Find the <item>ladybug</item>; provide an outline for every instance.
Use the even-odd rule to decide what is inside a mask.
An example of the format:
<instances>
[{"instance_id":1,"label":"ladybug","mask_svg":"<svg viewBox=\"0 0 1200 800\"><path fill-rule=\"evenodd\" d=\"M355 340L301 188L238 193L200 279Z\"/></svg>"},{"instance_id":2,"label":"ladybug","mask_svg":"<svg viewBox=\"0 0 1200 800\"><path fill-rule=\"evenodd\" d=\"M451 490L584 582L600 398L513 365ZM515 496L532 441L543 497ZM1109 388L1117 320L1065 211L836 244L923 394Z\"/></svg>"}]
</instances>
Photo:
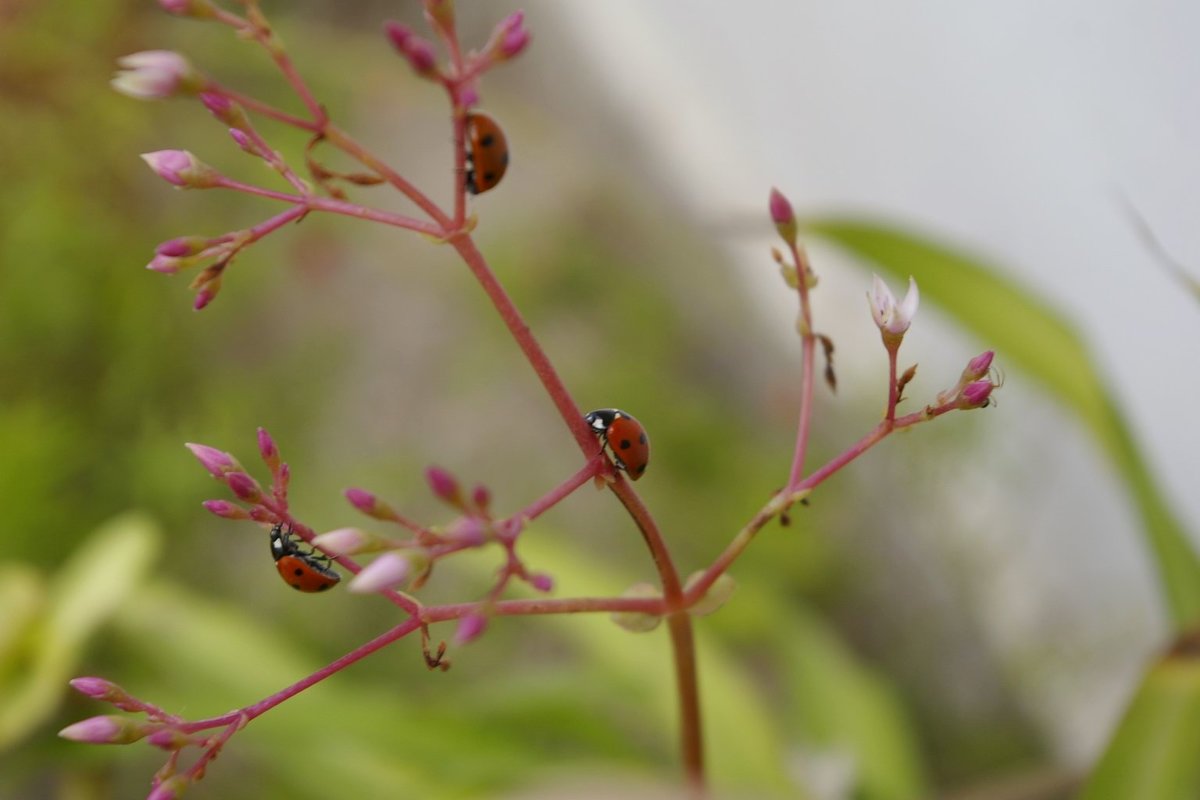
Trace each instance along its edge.
<instances>
[{"instance_id":1,"label":"ladybug","mask_svg":"<svg viewBox=\"0 0 1200 800\"><path fill-rule=\"evenodd\" d=\"M290 527L285 531L282 523L277 523L272 529L270 534L271 550L276 562L276 567L283 580L295 589L308 593L323 592L336 585L340 580L340 575L332 569L330 559L313 551L303 552L294 538Z\"/></svg>"},{"instance_id":2,"label":"ladybug","mask_svg":"<svg viewBox=\"0 0 1200 800\"><path fill-rule=\"evenodd\" d=\"M489 190L497 185L505 174L509 160L509 151L505 135L496 121L488 115L481 112L471 112L466 117L467 153L468 166L465 177L467 191L473 194L479 194Z\"/></svg>"},{"instance_id":3,"label":"ladybug","mask_svg":"<svg viewBox=\"0 0 1200 800\"><path fill-rule=\"evenodd\" d=\"M616 467L627 472L631 480L637 481L644 473L649 461L650 447L646 431L640 422L627 413L617 409L599 409L585 415L586 422L608 447Z\"/></svg>"}]
</instances>

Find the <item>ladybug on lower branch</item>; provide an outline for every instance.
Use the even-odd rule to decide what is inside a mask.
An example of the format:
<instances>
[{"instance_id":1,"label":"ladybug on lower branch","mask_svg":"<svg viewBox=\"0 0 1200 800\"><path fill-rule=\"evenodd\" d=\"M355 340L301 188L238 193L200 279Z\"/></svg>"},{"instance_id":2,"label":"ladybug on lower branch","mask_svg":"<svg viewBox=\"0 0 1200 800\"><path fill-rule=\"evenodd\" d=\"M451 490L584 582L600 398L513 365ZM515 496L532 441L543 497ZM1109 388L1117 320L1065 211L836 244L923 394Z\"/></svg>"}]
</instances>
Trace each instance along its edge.
<instances>
[{"instance_id":1,"label":"ladybug on lower branch","mask_svg":"<svg viewBox=\"0 0 1200 800\"><path fill-rule=\"evenodd\" d=\"M632 416L618 409L599 409L585 415L585 420L610 451L614 465L628 474L631 480L637 481L644 473L649 461L650 449L648 437L642 424Z\"/></svg>"},{"instance_id":2,"label":"ladybug on lower branch","mask_svg":"<svg viewBox=\"0 0 1200 800\"><path fill-rule=\"evenodd\" d=\"M481 112L471 112L466 116L467 159L469 164L465 177L466 190L472 194L479 194L489 190L497 185L506 172L509 160L509 152L506 138L498 123L490 116Z\"/></svg>"},{"instance_id":3,"label":"ladybug on lower branch","mask_svg":"<svg viewBox=\"0 0 1200 800\"><path fill-rule=\"evenodd\" d=\"M308 593L323 592L335 586L340 580L341 575L332 569L330 559L313 551L304 552L300 547L289 526L285 531L283 523L277 523L272 529L270 534L271 550L276 562L276 567L282 579L296 590Z\"/></svg>"}]
</instances>

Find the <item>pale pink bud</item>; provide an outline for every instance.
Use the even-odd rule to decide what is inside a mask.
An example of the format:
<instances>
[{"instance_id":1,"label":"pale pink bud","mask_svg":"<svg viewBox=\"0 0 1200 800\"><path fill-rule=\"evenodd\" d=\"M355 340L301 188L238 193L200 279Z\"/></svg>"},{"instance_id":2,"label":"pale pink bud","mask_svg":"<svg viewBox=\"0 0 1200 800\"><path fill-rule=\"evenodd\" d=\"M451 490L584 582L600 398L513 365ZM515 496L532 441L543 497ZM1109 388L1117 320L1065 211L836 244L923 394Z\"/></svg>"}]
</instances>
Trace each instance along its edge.
<instances>
[{"instance_id":1,"label":"pale pink bud","mask_svg":"<svg viewBox=\"0 0 1200 800\"><path fill-rule=\"evenodd\" d=\"M340 528L316 536L313 541L313 545L325 552L337 555L353 555L370 549L371 545L377 542L378 538L356 528Z\"/></svg>"},{"instance_id":2,"label":"pale pink bud","mask_svg":"<svg viewBox=\"0 0 1200 800\"><path fill-rule=\"evenodd\" d=\"M181 258L162 255L161 254L156 256L146 265L146 269L159 272L163 274L175 274L189 264Z\"/></svg>"},{"instance_id":3,"label":"pale pink bud","mask_svg":"<svg viewBox=\"0 0 1200 800\"><path fill-rule=\"evenodd\" d=\"M484 523L477 517L461 517L452 524L447 532L449 538L469 546L478 546L484 544L486 540Z\"/></svg>"},{"instance_id":4,"label":"pale pink bud","mask_svg":"<svg viewBox=\"0 0 1200 800\"><path fill-rule=\"evenodd\" d=\"M472 493L472 503L480 512L486 512L489 508L491 500L491 494L487 487L480 484L475 487Z\"/></svg>"},{"instance_id":5,"label":"pale pink bud","mask_svg":"<svg viewBox=\"0 0 1200 800\"><path fill-rule=\"evenodd\" d=\"M121 68L110 81L112 87L122 94L139 99L162 99L178 93L195 93L203 81L183 56L175 52L159 50L138 52L120 58L116 61Z\"/></svg>"},{"instance_id":6,"label":"pale pink bud","mask_svg":"<svg viewBox=\"0 0 1200 800\"><path fill-rule=\"evenodd\" d=\"M958 407L967 409L985 407L990 403L990 396L995 386L990 380L980 380L968 384L963 390L960 396L962 400Z\"/></svg>"},{"instance_id":7,"label":"pale pink bud","mask_svg":"<svg viewBox=\"0 0 1200 800\"><path fill-rule=\"evenodd\" d=\"M193 303L193 310L198 311L202 310L215 299L216 293L209 289L205 288L198 292L195 297Z\"/></svg>"},{"instance_id":8,"label":"pale pink bud","mask_svg":"<svg viewBox=\"0 0 1200 800\"><path fill-rule=\"evenodd\" d=\"M237 128L230 128L228 132L240 149L252 155L261 156L262 152L259 146L243 131Z\"/></svg>"},{"instance_id":9,"label":"pale pink bud","mask_svg":"<svg viewBox=\"0 0 1200 800\"><path fill-rule=\"evenodd\" d=\"M191 152L180 150L163 150L140 155L154 172L169 183L181 188L207 188L215 186L221 177L214 169L200 161Z\"/></svg>"},{"instance_id":10,"label":"pale pink bud","mask_svg":"<svg viewBox=\"0 0 1200 800\"><path fill-rule=\"evenodd\" d=\"M280 466L280 457L276 446L272 438L265 428L260 427L257 429L258 443L262 459L273 472L277 471Z\"/></svg>"},{"instance_id":11,"label":"pale pink bud","mask_svg":"<svg viewBox=\"0 0 1200 800\"><path fill-rule=\"evenodd\" d=\"M445 502L456 507L463 507L461 492L458 482L448 471L436 466L426 468L425 476L433 493Z\"/></svg>"},{"instance_id":12,"label":"pale pink bud","mask_svg":"<svg viewBox=\"0 0 1200 800\"><path fill-rule=\"evenodd\" d=\"M528 581L536 590L544 593L548 593L552 591L554 587L554 579L549 575L545 573L534 573L528 576Z\"/></svg>"},{"instance_id":13,"label":"pale pink bud","mask_svg":"<svg viewBox=\"0 0 1200 800\"><path fill-rule=\"evenodd\" d=\"M250 519L250 514L244 509L230 501L218 499L210 499L202 502L203 507L218 517L235 520Z\"/></svg>"},{"instance_id":14,"label":"pale pink bud","mask_svg":"<svg viewBox=\"0 0 1200 800\"><path fill-rule=\"evenodd\" d=\"M179 774L166 779L159 783L146 798L146 800L177 800L182 797L191 782L185 774Z\"/></svg>"},{"instance_id":15,"label":"pale pink bud","mask_svg":"<svg viewBox=\"0 0 1200 800\"><path fill-rule=\"evenodd\" d=\"M455 91L455 102L457 106L464 108L469 108L478 104L480 100L478 88L474 80L458 85Z\"/></svg>"},{"instance_id":16,"label":"pale pink bud","mask_svg":"<svg viewBox=\"0 0 1200 800\"><path fill-rule=\"evenodd\" d=\"M406 556L398 551L390 551L381 555L365 567L348 583L348 590L353 593L372 593L395 587L407 580L412 570L412 564Z\"/></svg>"},{"instance_id":17,"label":"pale pink bud","mask_svg":"<svg viewBox=\"0 0 1200 800\"><path fill-rule=\"evenodd\" d=\"M349 488L343 493L347 499L356 509L373 518L381 520L395 520L395 512L390 506L377 498L375 494L360 488Z\"/></svg>"},{"instance_id":18,"label":"pale pink bud","mask_svg":"<svg viewBox=\"0 0 1200 800\"><path fill-rule=\"evenodd\" d=\"M984 352L970 360L963 373L963 378L968 381L978 380L987 374L991 366L994 356L994 352L989 350Z\"/></svg>"},{"instance_id":19,"label":"pale pink bud","mask_svg":"<svg viewBox=\"0 0 1200 800\"><path fill-rule=\"evenodd\" d=\"M209 472L216 478L222 478L228 472L242 470L241 466L234 457L227 453L205 445L186 442L186 446Z\"/></svg>"},{"instance_id":20,"label":"pale pink bud","mask_svg":"<svg viewBox=\"0 0 1200 800\"><path fill-rule=\"evenodd\" d=\"M144 725L126 717L111 715L104 715L90 718L73 724L59 731L58 735L63 738L86 743L101 744L126 744L139 740L150 730Z\"/></svg>"},{"instance_id":21,"label":"pale pink bud","mask_svg":"<svg viewBox=\"0 0 1200 800\"><path fill-rule=\"evenodd\" d=\"M168 13L179 16L188 16L198 18L210 17L214 15L215 9L209 0L159 0L160 7Z\"/></svg>"},{"instance_id":22,"label":"pale pink bud","mask_svg":"<svg viewBox=\"0 0 1200 800\"><path fill-rule=\"evenodd\" d=\"M516 56L529 44L530 34L524 26L524 11L517 11L507 17L495 28L489 40L489 45L486 49L491 53L493 59L497 61L505 60Z\"/></svg>"},{"instance_id":23,"label":"pale pink bud","mask_svg":"<svg viewBox=\"0 0 1200 800\"><path fill-rule=\"evenodd\" d=\"M155 251L157 255L179 258L195 255L206 249L211 241L207 238L200 236L192 236L188 237L179 237L162 242L157 246Z\"/></svg>"},{"instance_id":24,"label":"pale pink bud","mask_svg":"<svg viewBox=\"0 0 1200 800\"><path fill-rule=\"evenodd\" d=\"M252 503L257 503L262 500L262 490L260 485L249 475L243 472L232 471L225 474L224 479L231 491L241 500Z\"/></svg>"},{"instance_id":25,"label":"pale pink bud","mask_svg":"<svg viewBox=\"0 0 1200 800\"><path fill-rule=\"evenodd\" d=\"M792 207L789 201L778 189L772 188L769 197L769 209L770 215L781 237L789 244L794 244L796 240L798 229L796 218Z\"/></svg>"},{"instance_id":26,"label":"pale pink bud","mask_svg":"<svg viewBox=\"0 0 1200 800\"><path fill-rule=\"evenodd\" d=\"M249 121L241 107L224 95L214 92L202 92L199 97L203 105L219 120L232 129L246 129L249 125Z\"/></svg>"},{"instance_id":27,"label":"pale pink bud","mask_svg":"<svg viewBox=\"0 0 1200 800\"><path fill-rule=\"evenodd\" d=\"M398 22L390 21L385 24L385 31L396 50L407 60L414 71L419 75L428 75L434 72L436 68L436 54L432 44L426 40L418 36L408 27Z\"/></svg>"},{"instance_id":28,"label":"pale pink bud","mask_svg":"<svg viewBox=\"0 0 1200 800\"><path fill-rule=\"evenodd\" d=\"M873 280L873 287L868 296L874 321L880 330L886 346L890 349L897 347L904 334L910 326L919 304L919 293L915 280L910 276L909 288L903 301L897 303L895 297L885 283L876 275Z\"/></svg>"},{"instance_id":29,"label":"pale pink bud","mask_svg":"<svg viewBox=\"0 0 1200 800\"><path fill-rule=\"evenodd\" d=\"M191 736L172 728L161 728L146 736L147 743L164 750L176 751L194 742Z\"/></svg>"},{"instance_id":30,"label":"pale pink bud","mask_svg":"<svg viewBox=\"0 0 1200 800\"><path fill-rule=\"evenodd\" d=\"M80 677L69 681L70 686L81 693L92 698L105 701L115 698L124 698L128 697L127 693L118 686L104 679L96 677Z\"/></svg>"},{"instance_id":31,"label":"pale pink bud","mask_svg":"<svg viewBox=\"0 0 1200 800\"><path fill-rule=\"evenodd\" d=\"M488 625L488 617L478 612L473 612L462 617L453 638L455 645L464 645L478 638L486 629Z\"/></svg>"}]
</instances>

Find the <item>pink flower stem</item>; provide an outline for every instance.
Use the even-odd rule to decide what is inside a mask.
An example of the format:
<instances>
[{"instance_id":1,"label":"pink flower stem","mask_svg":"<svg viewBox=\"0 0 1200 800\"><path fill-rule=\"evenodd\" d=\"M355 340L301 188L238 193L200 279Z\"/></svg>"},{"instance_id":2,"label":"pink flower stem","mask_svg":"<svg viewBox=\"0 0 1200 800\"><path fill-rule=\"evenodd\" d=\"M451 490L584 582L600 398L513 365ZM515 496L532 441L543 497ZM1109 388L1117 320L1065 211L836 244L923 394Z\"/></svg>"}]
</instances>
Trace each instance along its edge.
<instances>
[{"instance_id":1,"label":"pink flower stem","mask_svg":"<svg viewBox=\"0 0 1200 800\"><path fill-rule=\"evenodd\" d=\"M454 148L454 180L453 193L455 204L453 225L455 229L461 228L465 222L466 212L466 148L465 144L466 130L466 118L464 112L453 105L452 121ZM452 104L456 102L454 93L451 88L451 96Z\"/></svg>"},{"instance_id":2,"label":"pink flower stem","mask_svg":"<svg viewBox=\"0 0 1200 800\"><path fill-rule=\"evenodd\" d=\"M784 490L774 496L738 533L717 558L691 586L685 596L685 606L689 607L699 601L713 584L745 550L758 532L765 524L792 505L796 498L796 493L809 491L814 488L898 429L929 421L956 408L953 401L940 406L930 407L890 421L886 419L877 424L872 430L842 453L812 473L791 490Z\"/></svg>"},{"instance_id":3,"label":"pink flower stem","mask_svg":"<svg viewBox=\"0 0 1200 800\"><path fill-rule=\"evenodd\" d=\"M599 450L594 457L575 473L550 492L527 507L509 519L517 521L524 521L533 520L564 499L589 480L599 474L605 464L603 453Z\"/></svg>"},{"instance_id":4,"label":"pink flower stem","mask_svg":"<svg viewBox=\"0 0 1200 800\"><path fill-rule=\"evenodd\" d=\"M187 733L209 729L237 722L241 726L319 682L420 628L422 622L415 616L355 649L301 680L251 706L221 716L178 725L178 730Z\"/></svg>"},{"instance_id":5,"label":"pink flower stem","mask_svg":"<svg viewBox=\"0 0 1200 800\"><path fill-rule=\"evenodd\" d=\"M304 130L320 133L322 126L318 123L290 114L250 96L228 88L214 82L209 82L204 90L222 95L246 109L285 124Z\"/></svg>"},{"instance_id":6,"label":"pink flower stem","mask_svg":"<svg viewBox=\"0 0 1200 800\"><path fill-rule=\"evenodd\" d=\"M887 348L889 363L889 381L887 407L885 419L888 421L894 421L896 408L898 402L897 379L897 366L899 343L897 342L896 346Z\"/></svg>"},{"instance_id":7,"label":"pink flower stem","mask_svg":"<svg viewBox=\"0 0 1200 800\"><path fill-rule=\"evenodd\" d=\"M488 609L490 613L500 616L549 615L565 614L631 612L660 615L666 612L665 602L660 598L644 598L606 597L602 598L560 598L556 599L540 598L461 603L427 607L422 614L422 622L429 624L453 620Z\"/></svg>"},{"instance_id":8,"label":"pink flower stem","mask_svg":"<svg viewBox=\"0 0 1200 800\"><path fill-rule=\"evenodd\" d=\"M305 206L296 206L245 230L247 237L246 244L256 241L287 224L303 217L309 212Z\"/></svg>"},{"instance_id":9,"label":"pink flower stem","mask_svg":"<svg viewBox=\"0 0 1200 800\"><path fill-rule=\"evenodd\" d=\"M585 421L582 413L517 308L469 236L461 236L452 240L452 244L471 270L538 377L584 456L590 460L595 454L597 445L595 436Z\"/></svg>"},{"instance_id":10,"label":"pink flower stem","mask_svg":"<svg viewBox=\"0 0 1200 800\"><path fill-rule=\"evenodd\" d=\"M676 610L668 618L675 665L681 717L681 746L686 776L692 788L701 792L705 783L703 745L694 645L690 617L684 609L681 583L668 549L651 514L623 475L618 474L611 488L630 514L642 535L658 570L667 606ZM512 301L468 235L454 238L451 242L473 273L534 370L586 458L593 459L597 447L596 440L578 407Z\"/></svg>"},{"instance_id":11,"label":"pink flower stem","mask_svg":"<svg viewBox=\"0 0 1200 800\"><path fill-rule=\"evenodd\" d=\"M462 223L455 225L450 218L422 192L393 169L346 133L333 124L326 124L322 130L326 140L336 147L378 174L420 208L437 224L437 232L431 235L442 238L459 229Z\"/></svg>"},{"instance_id":12,"label":"pink flower stem","mask_svg":"<svg viewBox=\"0 0 1200 800\"><path fill-rule=\"evenodd\" d=\"M790 247L797 273L798 293L802 323L802 356L800 404L796 443L786 491L789 495L801 481L810 433L814 379L815 338L808 289L809 266L806 253L792 241Z\"/></svg>"},{"instance_id":13,"label":"pink flower stem","mask_svg":"<svg viewBox=\"0 0 1200 800\"><path fill-rule=\"evenodd\" d=\"M441 237L443 230L438 226L409 217L330 198L296 195L275 191L244 183L225 177L220 177L215 181L215 186L288 203L303 207L304 211L323 211L358 218L418 232L435 237Z\"/></svg>"}]
</instances>

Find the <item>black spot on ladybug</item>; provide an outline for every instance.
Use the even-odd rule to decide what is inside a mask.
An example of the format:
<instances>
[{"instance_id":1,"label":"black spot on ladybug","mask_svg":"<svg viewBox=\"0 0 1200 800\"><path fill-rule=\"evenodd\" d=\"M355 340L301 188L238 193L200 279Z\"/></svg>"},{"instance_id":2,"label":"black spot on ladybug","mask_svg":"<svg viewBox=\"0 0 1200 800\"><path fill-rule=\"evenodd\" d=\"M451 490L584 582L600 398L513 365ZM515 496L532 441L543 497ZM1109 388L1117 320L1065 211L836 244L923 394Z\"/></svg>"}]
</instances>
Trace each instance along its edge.
<instances>
[{"instance_id":1,"label":"black spot on ladybug","mask_svg":"<svg viewBox=\"0 0 1200 800\"><path fill-rule=\"evenodd\" d=\"M647 438L644 432L639 437L639 443L644 445L647 444Z\"/></svg>"},{"instance_id":2,"label":"black spot on ladybug","mask_svg":"<svg viewBox=\"0 0 1200 800\"><path fill-rule=\"evenodd\" d=\"M620 442L620 449L625 450L623 449L628 449L632 446L632 442L627 439L622 439Z\"/></svg>"},{"instance_id":3,"label":"black spot on ladybug","mask_svg":"<svg viewBox=\"0 0 1200 800\"><path fill-rule=\"evenodd\" d=\"M329 589L331 584L327 583L322 585L321 585L318 590L319 591L324 591L328 589Z\"/></svg>"},{"instance_id":4,"label":"black spot on ladybug","mask_svg":"<svg viewBox=\"0 0 1200 800\"><path fill-rule=\"evenodd\" d=\"M492 182L495 178L495 172L486 172L483 176L486 182Z\"/></svg>"},{"instance_id":5,"label":"black spot on ladybug","mask_svg":"<svg viewBox=\"0 0 1200 800\"><path fill-rule=\"evenodd\" d=\"M502 162L506 167L509 162L509 154L506 150L502 156Z\"/></svg>"},{"instance_id":6,"label":"black spot on ladybug","mask_svg":"<svg viewBox=\"0 0 1200 800\"><path fill-rule=\"evenodd\" d=\"M644 473L646 466L647 465L643 464L637 467L636 471L639 475L640 474Z\"/></svg>"},{"instance_id":7,"label":"black spot on ladybug","mask_svg":"<svg viewBox=\"0 0 1200 800\"><path fill-rule=\"evenodd\" d=\"M491 134L487 134L480 138L480 145L486 148L491 146L494 144L495 140L494 136Z\"/></svg>"},{"instance_id":8,"label":"black spot on ladybug","mask_svg":"<svg viewBox=\"0 0 1200 800\"><path fill-rule=\"evenodd\" d=\"M295 570L294 568L294 573L297 577L301 577L304 575L304 571L300 568L296 568Z\"/></svg>"}]
</instances>

